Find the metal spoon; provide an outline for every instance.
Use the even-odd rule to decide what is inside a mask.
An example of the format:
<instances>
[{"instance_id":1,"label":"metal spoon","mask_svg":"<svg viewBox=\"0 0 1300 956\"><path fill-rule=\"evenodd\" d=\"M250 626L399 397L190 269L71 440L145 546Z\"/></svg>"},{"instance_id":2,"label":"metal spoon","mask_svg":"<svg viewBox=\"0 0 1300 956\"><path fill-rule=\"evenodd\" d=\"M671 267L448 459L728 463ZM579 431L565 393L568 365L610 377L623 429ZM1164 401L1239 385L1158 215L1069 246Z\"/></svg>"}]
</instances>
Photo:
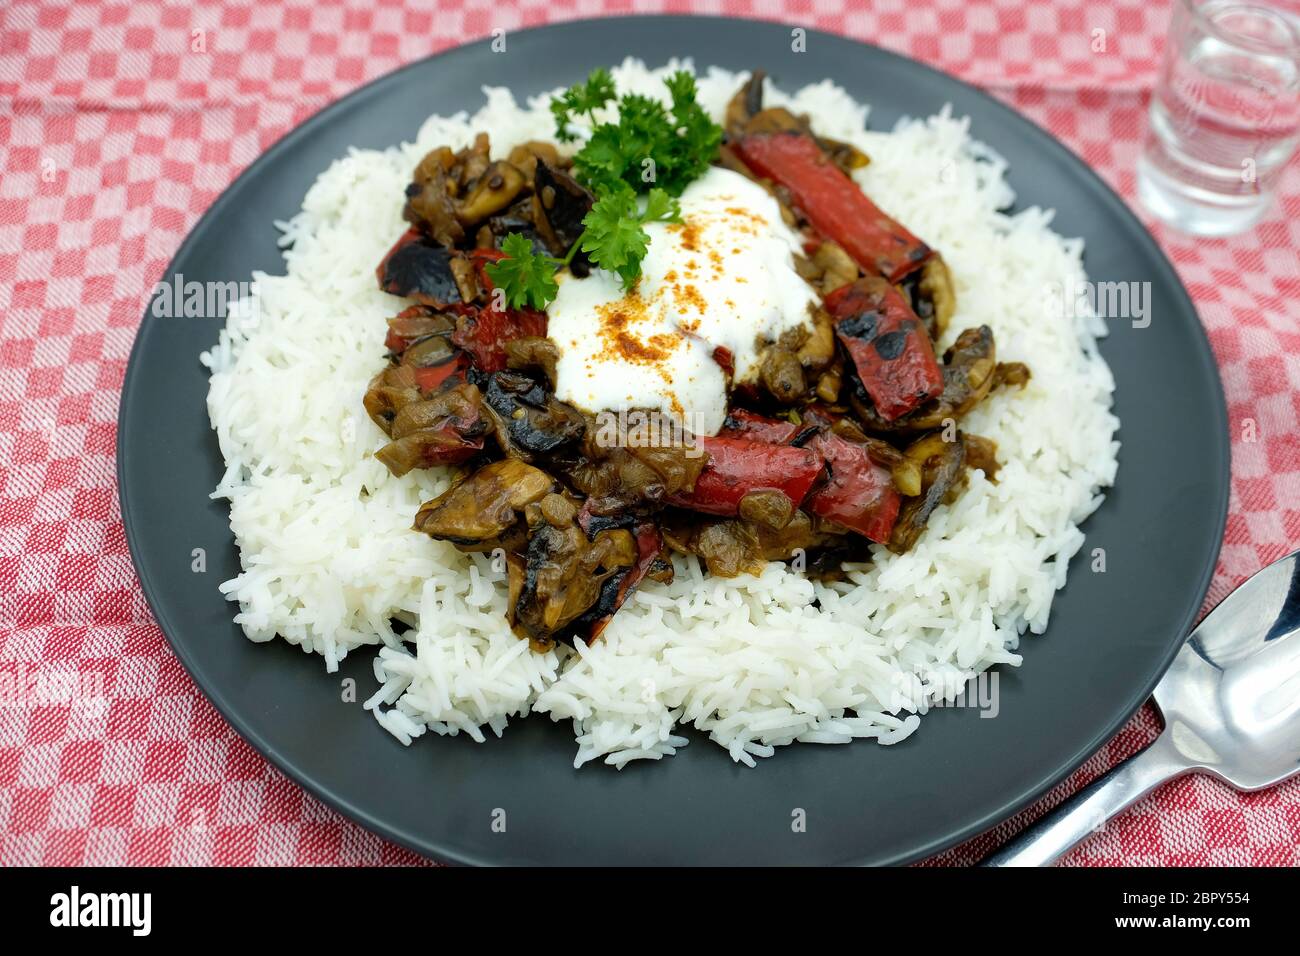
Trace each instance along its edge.
<instances>
[{"instance_id":1,"label":"metal spoon","mask_svg":"<svg viewBox=\"0 0 1300 956\"><path fill-rule=\"evenodd\" d=\"M1194 630L1153 693L1165 720L1164 730L1152 744L1079 792L984 860L982 866L1047 866L1100 828L1106 820L1168 780L1192 772L1205 772L1244 792L1272 787L1300 771L1300 599L1300 552L1295 552L1259 571L1222 601Z\"/></svg>"}]
</instances>

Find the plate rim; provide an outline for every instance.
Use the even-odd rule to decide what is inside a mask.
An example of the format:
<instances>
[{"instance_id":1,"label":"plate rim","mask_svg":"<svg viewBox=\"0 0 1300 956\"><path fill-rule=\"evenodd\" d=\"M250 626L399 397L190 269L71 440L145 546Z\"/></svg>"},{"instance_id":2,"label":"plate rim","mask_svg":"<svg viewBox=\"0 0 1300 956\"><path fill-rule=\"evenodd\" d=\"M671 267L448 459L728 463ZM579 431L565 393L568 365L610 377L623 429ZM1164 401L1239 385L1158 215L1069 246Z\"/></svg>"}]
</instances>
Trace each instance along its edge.
<instances>
[{"instance_id":1,"label":"plate rim","mask_svg":"<svg viewBox=\"0 0 1300 956\"><path fill-rule=\"evenodd\" d=\"M1125 200L1080 156L1043 127L974 84L928 64L861 39L772 18L682 14L639 13L616 17L582 17L511 31L514 35L556 32L623 19L683 24L706 21L743 27L747 24L805 29L808 36L850 44L961 86L1066 164L1083 173L1081 179L1101 201L1119 215L1155 253L1154 264L1177 293L1170 312L1186 312L1195 319L1199 335L1193 336L1198 361L1214 385L1213 419L1212 479L1220 491L1213 525L1220 531L1194 586L1200 599L1187 610L1158 667L1144 684L1142 692L1073 753L1032 786L998 808L956 830L881 862L892 867L920 861L982 834L1020 812L1061 783L1118 733L1149 698L1186 639L1204 603L1222 548L1231 492L1231 457L1226 396L1209 337L1190 294L1162 246ZM210 686L196 674L184 642L172 637L174 622L157 596L161 591L136 558L140 550L138 523L144 518L129 507L127 490L128 466L123 455L128 416L140 374L139 354L153 295L146 293L144 311L132 342L119 399L115 445L117 495L133 569L159 630L197 688L245 742L298 785L333 809L375 833L429 859L450 864L493 865L497 860L445 847L431 849L429 843L383 821L372 812L309 777L242 718L217 687ZM198 241L206 228L277 155L288 150L347 106L381 94L386 87L426 63L468 54L494 41L488 37L448 47L381 74L317 110L259 153L223 190L190 228L159 279L165 278ZM864 859L856 856L845 862L860 863Z\"/></svg>"}]
</instances>

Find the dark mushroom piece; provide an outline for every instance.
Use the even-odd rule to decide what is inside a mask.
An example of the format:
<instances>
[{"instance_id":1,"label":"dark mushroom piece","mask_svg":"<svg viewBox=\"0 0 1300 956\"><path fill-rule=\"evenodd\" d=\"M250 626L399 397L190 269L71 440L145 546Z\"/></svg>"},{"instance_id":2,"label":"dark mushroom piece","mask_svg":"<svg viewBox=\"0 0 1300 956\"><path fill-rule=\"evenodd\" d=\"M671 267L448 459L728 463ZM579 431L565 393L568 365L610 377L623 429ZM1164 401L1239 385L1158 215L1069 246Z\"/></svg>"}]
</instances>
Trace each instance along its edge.
<instances>
[{"instance_id":1,"label":"dark mushroom piece","mask_svg":"<svg viewBox=\"0 0 1300 956\"><path fill-rule=\"evenodd\" d=\"M376 270L379 286L385 292L414 299L418 302L437 308L441 308L464 301L452 261L465 258L459 253L449 250L413 228L400 238L385 256Z\"/></svg>"},{"instance_id":2,"label":"dark mushroom piece","mask_svg":"<svg viewBox=\"0 0 1300 956\"><path fill-rule=\"evenodd\" d=\"M553 391L557 380L556 368L559 357L558 349L548 338L537 336L529 336L509 341L505 345L507 368L517 371L542 371Z\"/></svg>"},{"instance_id":3,"label":"dark mushroom piece","mask_svg":"<svg viewBox=\"0 0 1300 956\"><path fill-rule=\"evenodd\" d=\"M547 245L551 254L563 258L585 230L583 220L590 211L594 202L594 195L565 172L554 165L539 159L535 168L531 206L532 219L537 233ZM575 277L584 278L590 271L590 260L580 249L570 261L569 270Z\"/></svg>"},{"instance_id":4,"label":"dark mushroom piece","mask_svg":"<svg viewBox=\"0 0 1300 956\"><path fill-rule=\"evenodd\" d=\"M997 446L994 440L966 433L962 435L965 457L965 466L968 470L975 469L981 470L990 482L997 483L997 476L1000 466L996 456Z\"/></svg>"},{"instance_id":5,"label":"dark mushroom piece","mask_svg":"<svg viewBox=\"0 0 1300 956\"><path fill-rule=\"evenodd\" d=\"M557 399L538 379L521 371L496 371L488 377L485 393L486 407L496 426L497 438L505 455L532 462L537 458L576 448L587 430L586 420L580 412Z\"/></svg>"},{"instance_id":6,"label":"dark mushroom piece","mask_svg":"<svg viewBox=\"0 0 1300 956\"><path fill-rule=\"evenodd\" d=\"M949 325L956 308L956 298L950 272L939 254L935 253L921 268L905 277L897 284L897 288L918 317L923 321L932 340L937 341Z\"/></svg>"},{"instance_id":7,"label":"dark mushroom piece","mask_svg":"<svg viewBox=\"0 0 1300 956\"><path fill-rule=\"evenodd\" d=\"M729 138L736 139L743 136L752 117L763 109L763 85L766 75L764 70L753 70L749 78L733 96L725 111L724 128Z\"/></svg>"},{"instance_id":8,"label":"dark mushroom piece","mask_svg":"<svg viewBox=\"0 0 1300 956\"><path fill-rule=\"evenodd\" d=\"M703 561L709 573L721 577L733 577L744 573L759 575L768 561L786 561L802 557L806 561L810 555L842 540L842 536L825 533L816 527L812 518L802 511L796 511L782 528L774 529L742 519L701 519L697 516L674 512L666 516L663 529L664 539L671 549L684 554L694 554Z\"/></svg>"},{"instance_id":9,"label":"dark mushroom piece","mask_svg":"<svg viewBox=\"0 0 1300 956\"><path fill-rule=\"evenodd\" d=\"M510 619L516 635L529 640L534 649L547 650L601 600L603 593L620 570L632 568L637 563L638 549L632 534L624 529L602 531L590 539L575 521L577 509L560 494L550 494L526 509L530 535L521 563L516 563L520 578L517 591L510 605ZM598 607L596 612L603 616L606 610ZM616 581L611 589L618 590Z\"/></svg>"},{"instance_id":10,"label":"dark mushroom piece","mask_svg":"<svg viewBox=\"0 0 1300 956\"><path fill-rule=\"evenodd\" d=\"M462 383L442 390L427 399L407 403L397 410L390 423L389 433L393 440L374 454L394 475L400 477L415 468L461 464L481 452L486 437L493 425L483 412L481 392L472 384Z\"/></svg>"},{"instance_id":11,"label":"dark mushroom piece","mask_svg":"<svg viewBox=\"0 0 1300 956\"><path fill-rule=\"evenodd\" d=\"M448 147L439 147L422 158L406 191L407 200L403 210L403 218L418 231L428 236L436 243L450 248L464 240L464 230L456 214L455 199L460 193L456 155Z\"/></svg>"},{"instance_id":12,"label":"dark mushroom piece","mask_svg":"<svg viewBox=\"0 0 1300 956\"><path fill-rule=\"evenodd\" d=\"M642 581L648 579L670 584L674 573L671 561L665 557L662 536L653 521L640 521L631 530L636 550L635 564L625 569L617 570L603 581L597 601L585 612L573 621L569 629L575 637L582 639L588 644L599 637L619 609Z\"/></svg>"},{"instance_id":13,"label":"dark mushroom piece","mask_svg":"<svg viewBox=\"0 0 1300 956\"><path fill-rule=\"evenodd\" d=\"M759 379L768 393L780 405L791 405L803 399L807 388L803 366L796 351L792 350L782 343L777 343L767 347L763 352L759 370Z\"/></svg>"},{"instance_id":14,"label":"dark mushroom piece","mask_svg":"<svg viewBox=\"0 0 1300 956\"><path fill-rule=\"evenodd\" d=\"M498 539L519 521L525 508L557 489L556 481L543 471L516 459L505 459L484 466L439 496L422 505L416 515L414 530L470 549Z\"/></svg>"},{"instance_id":15,"label":"dark mushroom piece","mask_svg":"<svg viewBox=\"0 0 1300 956\"><path fill-rule=\"evenodd\" d=\"M407 404L421 400L421 393L416 383L415 368L398 366L384 369L372 379L363 399L363 405L372 421L387 434L391 435L392 422L397 413Z\"/></svg>"},{"instance_id":16,"label":"dark mushroom piece","mask_svg":"<svg viewBox=\"0 0 1300 956\"><path fill-rule=\"evenodd\" d=\"M555 255L551 245L538 229L533 216L534 195L530 194L519 199L504 211L487 219L476 234L476 247L483 249L499 249L507 236L515 234L523 236L529 241L535 254Z\"/></svg>"},{"instance_id":17,"label":"dark mushroom piece","mask_svg":"<svg viewBox=\"0 0 1300 956\"><path fill-rule=\"evenodd\" d=\"M902 554L911 549L924 530L933 511L941 503L947 500L962 478L966 447L960 434L952 441L945 441L941 430L920 438L905 450L906 456L923 465L924 489L922 495L904 500L887 545L891 551Z\"/></svg>"},{"instance_id":18,"label":"dark mushroom piece","mask_svg":"<svg viewBox=\"0 0 1300 956\"><path fill-rule=\"evenodd\" d=\"M587 511L596 516L605 517L636 513L659 507L672 496L692 492L709 459L699 443L664 443L639 447L605 441L601 429L589 428L579 456L567 470L566 477L573 487L588 496Z\"/></svg>"},{"instance_id":19,"label":"dark mushroom piece","mask_svg":"<svg viewBox=\"0 0 1300 956\"><path fill-rule=\"evenodd\" d=\"M928 303L933 325L932 338L937 340L946 330L956 309L956 296L950 272L940 253L935 253L921 268L918 281L918 300L923 304Z\"/></svg>"}]
</instances>

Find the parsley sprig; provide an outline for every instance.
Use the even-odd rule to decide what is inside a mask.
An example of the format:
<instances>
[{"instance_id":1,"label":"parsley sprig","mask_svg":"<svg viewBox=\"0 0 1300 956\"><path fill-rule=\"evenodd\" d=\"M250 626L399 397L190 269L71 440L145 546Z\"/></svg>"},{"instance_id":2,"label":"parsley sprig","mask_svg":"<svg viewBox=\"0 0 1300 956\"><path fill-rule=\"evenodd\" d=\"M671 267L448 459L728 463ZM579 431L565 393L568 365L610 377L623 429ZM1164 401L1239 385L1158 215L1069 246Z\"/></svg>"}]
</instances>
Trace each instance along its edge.
<instances>
[{"instance_id":1,"label":"parsley sprig","mask_svg":"<svg viewBox=\"0 0 1300 956\"><path fill-rule=\"evenodd\" d=\"M507 304L512 308L528 307L542 310L558 293L557 270L568 266L579 247L599 267L619 275L625 287L630 288L635 282L648 246L649 236L644 227L648 223L680 220L679 202L658 187L650 190L642 210L638 196L624 185L608 192L597 201L584 219L584 231L562 260L535 252L531 242L521 233L508 234L502 242L503 259L486 265L486 273L494 285L505 293Z\"/></svg>"},{"instance_id":2,"label":"parsley sprig","mask_svg":"<svg viewBox=\"0 0 1300 956\"><path fill-rule=\"evenodd\" d=\"M638 197L629 187L611 188L594 205L583 221L585 229L580 241L581 248L598 267L619 274L626 288L631 288L640 274L642 261L647 251L649 236L644 226L650 222L680 221L680 204L662 188L654 188L648 193L644 210L640 208Z\"/></svg>"},{"instance_id":3,"label":"parsley sprig","mask_svg":"<svg viewBox=\"0 0 1300 956\"><path fill-rule=\"evenodd\" d=\"M501 249L505 257L494 263L486 264L485 270L492 283L505 292L507 304L513 308L529 307L541 309L559 293L555 273L562 261L535 253L532 244L522 233L511 233L503 240Z\"/></svg>"},{"instance_id":4,"label":"parsley sprig","mask_svg":"<svg viewBox=\"0 0 1300 956\"><path fill-rule=\"evenodd\" d=\"M649 241L646 223L680 220L678 197L687 186L706 171L717 154L723 131L697 102L695 79L686 71L678 71L665 81L671 98L668 107L655 98L629 93L619 98L610 72L598 68L582 83L573 86L551 102L558 139L569 142L580 138L573 124L584 116L591 130L586 142L574 158L574 175L593 192L597 200L583 221L584 231L562 260L534 252L529 241L517 233L507 237L501 247L506 257L486 267L488 278L505 293L509 306L543 308L559 292L554 272L568 265L579 248L599 267L618 274L626 288L631 288L639 276ZM595 114L617 98L618 121L598 123Z\"/></svg>"}]
</instances>

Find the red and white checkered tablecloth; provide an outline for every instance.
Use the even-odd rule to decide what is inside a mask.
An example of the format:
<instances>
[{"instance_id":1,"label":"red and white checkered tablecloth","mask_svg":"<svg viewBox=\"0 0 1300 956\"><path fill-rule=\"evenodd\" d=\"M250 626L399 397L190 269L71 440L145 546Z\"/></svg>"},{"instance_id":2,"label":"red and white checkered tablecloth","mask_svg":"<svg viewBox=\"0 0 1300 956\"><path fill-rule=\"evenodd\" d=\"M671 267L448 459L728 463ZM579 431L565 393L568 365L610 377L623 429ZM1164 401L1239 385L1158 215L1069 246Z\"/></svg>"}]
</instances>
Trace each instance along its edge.
<instances>
[{"instance_id":1,"label":"red and white checkered tablecloth","mask_svg":"<svg viewBox=\"0 0 1300 956\"><path fill-rule=\"evenodd\" d=\"M1054 0L709 0L696 4L647 0L315 0L221 0L84 2L8 0L0 8L0 675L8 695L0 704L0 864L410 864L419 859L327 809L267 763L209 705L169 651L141 596L127 552L115 486L114 445L119 388L145 297L191 226L242 168L297 123L360 84L432 52L505 29L618 12L698 12L781 20L841 33L897 50L985 87L1060 137L1130 200L1145 113L1169 15L1169 0ZM1278 207L1253 233L1228 240L1192 240L1153 226L1195 300L1221 366L1233 436L1233 485L1226 539L1208 603L1214 603L1252 572L1300 545L1300 181L1292 164ZM1295 864L1300 861L1300 781L1257 795L1239 795L1200 776L1166 785L1066 859L1067 864ZM1088 764L1034 809L932 862L967 863L1156 735L1157 722L1149 707ZM58 688L70 678L104 688L106 706L74 706ZM1093 52L1097 31L1105 31L1105 52Z\"/></svg>"}]
</instances>

